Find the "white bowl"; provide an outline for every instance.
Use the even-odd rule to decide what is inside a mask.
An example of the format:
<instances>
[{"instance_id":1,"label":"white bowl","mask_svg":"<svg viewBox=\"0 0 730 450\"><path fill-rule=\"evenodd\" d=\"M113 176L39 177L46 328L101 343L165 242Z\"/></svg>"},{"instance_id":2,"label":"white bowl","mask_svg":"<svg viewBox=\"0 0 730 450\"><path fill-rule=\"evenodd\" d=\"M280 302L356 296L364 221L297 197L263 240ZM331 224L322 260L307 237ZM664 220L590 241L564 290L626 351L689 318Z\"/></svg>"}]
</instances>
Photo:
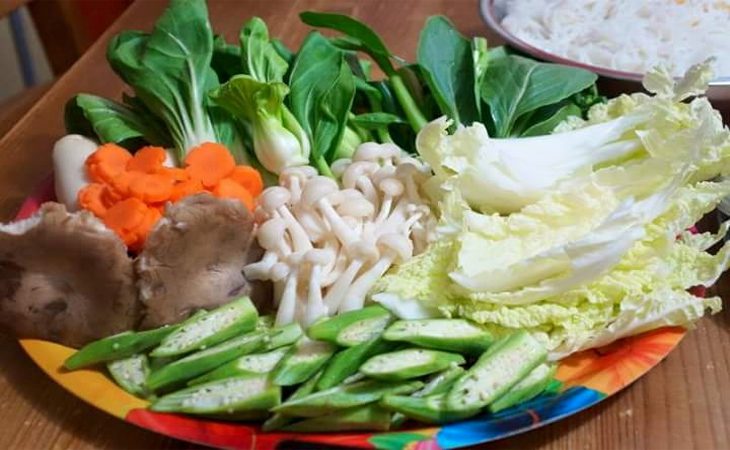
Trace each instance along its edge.
<instances>
[{"instance_id":1,"label":"white bowl","mask_svg":"<svg viewBox=\"0 0 730 450\"><path fill-rule=\"evenodd\" d=\"M625 90L636 91L641 89L642 73L626 72L603 67L595 66L553 54L525 42L514 35L500 24L507 13L495 0L480 0L480 8L482 16L488 26L502 37L509 45L526 53L538 59L582 68L610 79L626 82L623 86L619 85L619 90ZM730 76L716 78L710 82L707 97L712 101L726 102L730 100Z\"/></svg>"}]
</instances>

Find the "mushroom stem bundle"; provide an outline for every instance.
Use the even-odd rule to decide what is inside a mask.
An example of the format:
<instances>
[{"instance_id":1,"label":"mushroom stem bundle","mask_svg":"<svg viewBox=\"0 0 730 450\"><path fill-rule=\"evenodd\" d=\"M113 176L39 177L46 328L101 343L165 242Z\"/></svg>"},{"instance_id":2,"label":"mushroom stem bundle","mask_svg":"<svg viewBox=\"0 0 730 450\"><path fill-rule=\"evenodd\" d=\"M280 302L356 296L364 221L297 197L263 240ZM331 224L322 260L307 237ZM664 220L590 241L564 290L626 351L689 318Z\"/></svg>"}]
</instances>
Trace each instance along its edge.
<instances>
[{"instance_id":1,"label":"mushroom stem bundle","mask_svg":"<svg viewBox=\"0 0 730 450\"><path fill-rule=\"evenodd\" d=\"M256 215L262 222L255 234L259 244L266 252L261 260L246 266L243 271L248 279L271 280L275 286L275 303L278 307L276 322L280 325L296 321L305 326L324 316L362 308L371 287L393 265L406 260L425 247L431 237L435 220L425 199L417 188L429 175L429 169L417 159L405 156L399 148L392 144L365 143L360 145L351 160L342 160L335 163L337 180L320 176L305 166L285 169L280 176L280 185L266 189L260 197Z\"/></svg>"}]
</instances>

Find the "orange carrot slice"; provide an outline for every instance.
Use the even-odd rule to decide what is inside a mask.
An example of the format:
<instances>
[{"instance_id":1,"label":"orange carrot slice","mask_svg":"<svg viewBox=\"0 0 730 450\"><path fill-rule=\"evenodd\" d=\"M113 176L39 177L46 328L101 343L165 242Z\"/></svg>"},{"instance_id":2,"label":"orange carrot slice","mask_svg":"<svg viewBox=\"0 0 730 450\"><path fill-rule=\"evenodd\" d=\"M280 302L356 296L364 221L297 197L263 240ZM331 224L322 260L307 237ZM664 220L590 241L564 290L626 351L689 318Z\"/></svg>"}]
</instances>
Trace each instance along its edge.
<instances>
[{"instance_id":1,"label":"orange carrot slice","mask_svg":"<svg viewBox=\"0 0 730 450\"><path fill-rule=\"evenodd\" d=\"M171 177L158 173L152 174L145 173L131 180L129 187L129 191L130 195L147 203L154 203L166 201L171 197L173 191L174 181Z\"/></svg>"},{"instance_id":2,"label":"orange carrot slice","mask_svg":"<svg viewBox=\"0 0 730 450\"><path fill-rule=\"evenodd\" d=\"M146 146L136 152L132 158L126 163L126 170L131 171L136 171L146 173L154 173L161 169L167 156L166 152L162 147Z\"/></svg>"},{"instance_id":3,"label":"orange carrot slice","mask_svg":"<svg viewBox=\"0 0 730 450\"><path fill-rule=\"evenodd\" d=\"M107 205L103 198L103 192L105 188L105 185L98 183L90 183L78 192L77 199L80 207L89 211L98 217L102 217L107 212Z\"/></svg>"},{"instance_id":4,"label":"orange carrot slice","mask_svg":"<svg viewBox=\"0 0 730 450\"><path fill-rule=\"evenodd\" d=\"M208 188L212 188L216 186L220 180L228 176L233 170L235 166L235 162L232 156L224 146L216 143L205 143L189 151L185 161L186 167L185 169L191 177L201 180L204 187Z\"/></svg>"},{"instance_id":5,"label":"orange carrot slice","mask_svg":"<svg viewBox=\"0 0 730 450\"><path fill-rule=\"evenodd\" d=\"M138 239L135 231L143 222L147 213L148 208L142 201L136 198L129 198L117 203L106 211L102 218L103 222L120 236L128 246L134 244Z\"/></svg>"},{"instance_id":6,"label":"orange carrot slice","mask_svg":"<svg viewBox=\"0 0 730 450\"><path fill-rule=\"evenodd\" d=\"M87 158L86 163L87 173L92 180L98 182L108 182L125 171L127 163L132 159L132 155L125 149L115 144L104 144Z\"/></svg>"},{"instance_id":7,"label":"orange carrot slice","mask_svg":"<svg viewBox=\"0 0 730 450\"><path fill-rule=\"evenodd\" d=\"M156 172L170 177L177 182L185 181L190 179L189 175L184 169L175 167L170 168L168 167L162 167Z\"/></svg>"},{"instance_id":8,"label":"orange carrot slice","mask_svg":"<svg viewBox=\"0 0 730 450\"><path fill-rule=\"evenodd\" d=\"M263 181L259 172L250 166L242 166L236 166L228 177L247 189L253 197L257 197L263 190Z\"/></svg>"},{"instance_id":9,"label":"orange carrot slice","mask_svg":"<svg viewBox=\"0 0 730 450\"><path fill-rule=\"evenodd\" d=\"M236 182L230 179L223 179L213 190L214 195L221 198L232 198L240 200L251 212L254 207L254 199L250 192L245 188Z\"/></svg>"},{"instance_id":10,"label":"orange carrot slice","mask_svg":"<svg viewBox=\"0 0 730 450\"><path fill-rule=\"evenodd\" d=\"M171 195L170 200L174 202L179 200L187 196L205 191L200 180L194 179L188 179L188 180L177 183L173 186L173 191Z\"/></svg>"}]
</instances>

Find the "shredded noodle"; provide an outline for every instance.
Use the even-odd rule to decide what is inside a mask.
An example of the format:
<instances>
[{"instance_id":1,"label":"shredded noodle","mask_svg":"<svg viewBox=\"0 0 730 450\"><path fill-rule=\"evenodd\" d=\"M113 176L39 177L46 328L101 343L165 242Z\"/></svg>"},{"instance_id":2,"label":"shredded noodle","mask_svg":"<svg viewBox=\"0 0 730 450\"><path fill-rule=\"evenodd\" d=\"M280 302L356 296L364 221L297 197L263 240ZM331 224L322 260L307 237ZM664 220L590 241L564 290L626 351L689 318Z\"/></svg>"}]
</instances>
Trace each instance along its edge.
<instances>
[{"instance_id":1,"label":"shredded noodle","mask_svg":"<svg viewBox=\"0 0 730 450\"><path fill-rule=\"evenodd\" d=\"M643 73L657 64L662 64L674 75L679 76L692 65L703 61L712 56L716 57L715 74L730 76L730 1L708 0L497 0L497 7L507 12L502 24L508 31L529 44L553 54L592 65L628 72Z\"/></svg>"}]
</instances>

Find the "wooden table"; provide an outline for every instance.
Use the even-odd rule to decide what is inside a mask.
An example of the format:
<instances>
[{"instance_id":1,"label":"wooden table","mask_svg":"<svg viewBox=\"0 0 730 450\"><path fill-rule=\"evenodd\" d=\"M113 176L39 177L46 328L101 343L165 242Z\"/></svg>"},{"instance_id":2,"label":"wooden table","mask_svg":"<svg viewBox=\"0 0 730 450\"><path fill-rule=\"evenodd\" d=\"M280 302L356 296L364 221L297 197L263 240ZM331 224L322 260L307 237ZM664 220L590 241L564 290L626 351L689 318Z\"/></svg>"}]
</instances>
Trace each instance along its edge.
<instances>
[{"instance_id":1,"label":"wooden table","mask_svg":"<svg viewBox=\"0 0 730 450\"><path fill-rule=\"evenodd\" d=\"M490 449L720 449L730 447L730 310L702 320L698 326L665 361L629 388L595 407L567 419L520 436L484 446ZM199 448L142 430L98 411L65 392L35 367L12 339L0 338L0 447L11 449L76 449L109 448L130 449ZM118 97L124 87L107 66L104 57L107 38L122 29L148 29L165 6L165 1L138 0L114 25L53 87L0 142L0 220L10 220L23 198L50 172L50 153L53 142L63 134L63 104L73 93L86 92ZM366 21L382 34L396 54L413 59L419 30L428 14L446 14L468 35L486 35L492 44L499 42L482 23L475 0L247 0L211 1L210 12L214 29L235 41L242 22L254 14L264 18L275 36L281 36L288 45L299 45L308 29L300 23L297 14L304 10L328 10L350 14ZM725 277L714 290L720 294L730 294L730 277Z\"/></svg>"}]
</instances>

